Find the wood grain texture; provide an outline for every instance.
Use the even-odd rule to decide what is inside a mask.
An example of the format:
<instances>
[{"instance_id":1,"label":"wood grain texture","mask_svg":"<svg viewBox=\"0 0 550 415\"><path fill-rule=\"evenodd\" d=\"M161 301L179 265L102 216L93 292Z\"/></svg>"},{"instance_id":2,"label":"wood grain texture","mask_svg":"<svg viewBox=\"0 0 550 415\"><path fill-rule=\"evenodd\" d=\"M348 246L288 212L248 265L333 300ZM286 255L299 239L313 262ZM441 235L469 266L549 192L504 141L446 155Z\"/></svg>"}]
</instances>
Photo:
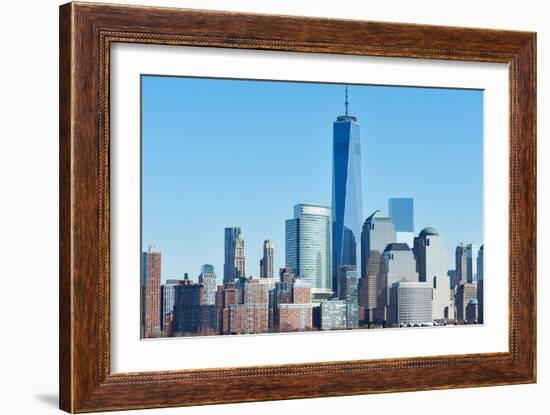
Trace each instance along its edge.
<instances>
[{"instance_id":1,"label":"wood grain texture","mask_svg":"<svg viewBox=\"0 0 550 415\"><path fill-rule=\"evenodd\" d=\"M536 38L535 33L327 19L96 4L70 3L60 8L60 407L69 412L82 412L327 396L331 396L534 382L536 378L536 93ZM110 45L117 42L160 44L400 57L509 63L510 72L510 311L509 352L469 355L303 364L259 367L119 374L110 372L109 313L110 232L109 211L109 89Z\"/></svg>"}]
</instances>

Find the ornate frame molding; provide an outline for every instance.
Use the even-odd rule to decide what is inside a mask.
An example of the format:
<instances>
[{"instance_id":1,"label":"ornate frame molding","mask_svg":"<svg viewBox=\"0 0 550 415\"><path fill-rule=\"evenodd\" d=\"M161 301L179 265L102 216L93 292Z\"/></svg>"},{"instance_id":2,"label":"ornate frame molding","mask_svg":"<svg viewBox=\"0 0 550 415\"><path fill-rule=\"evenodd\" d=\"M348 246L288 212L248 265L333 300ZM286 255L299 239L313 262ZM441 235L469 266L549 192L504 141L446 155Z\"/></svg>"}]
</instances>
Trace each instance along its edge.
<instances>
[{"instance_id":1,"label":"ornate frame molding","mask_svg":"<svg viewBox=\"0 0 550 415\"><path fill-rule=\"evenodd\" d=\"M536 94L536 37L534 33L338 20L79 3L70 3L60 7L60 407L69 412L78 412L328 396L535 382L536 377ZM509 352L416 358L317 363L239 368L137 373L110 373L109 298L110 253L109 104L110 45L117 42L273 50L508 63L510 68L510 279ZM253 396L246 394L246 388L253 386L257 390Z\"/></svg>"}]
</instances>

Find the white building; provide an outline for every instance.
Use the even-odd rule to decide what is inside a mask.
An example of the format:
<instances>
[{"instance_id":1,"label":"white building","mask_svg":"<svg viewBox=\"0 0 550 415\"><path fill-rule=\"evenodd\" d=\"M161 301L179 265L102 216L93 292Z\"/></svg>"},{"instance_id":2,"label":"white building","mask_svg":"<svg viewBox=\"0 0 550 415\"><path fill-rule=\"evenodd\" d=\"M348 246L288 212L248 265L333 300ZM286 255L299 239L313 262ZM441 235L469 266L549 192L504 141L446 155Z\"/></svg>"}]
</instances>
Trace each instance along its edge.
<instances>
[{"instance_id":1,"label":"white building","mask_svg":"<svg viewBox=\"0 0 550 415\"><path fill-rule=\"evenodd\" d=\"M433 290L430 284L426 282L418 282L403 281L394 283L391 287L391 304L390 321L392 325L404 326L415 325L431 325L433 322L432 296Z\"/></svg>"},{"instance_id":2,"label":"white building","mask_svg":"<svg viewBox=\"0 0 550 415\"><path fill-rule=\"evenodd\" d=\"M414 239L414 246L413 250L417 263L417 267L420 282L428 282L433 289L433 319L437 320L454 319L454 304L452 303L450 281L447 275L447 257L445 244L437 230L431 227L427 227L420 232L419 236Z\"/></svg>"},{"instance_id":3,"label":"white building","mask_svg":"<svg viewBox=\"0 0 550 415\"><path fill-rule=\"evenodd\" d=\"M346 312L347 312L346 301L344 300L336 300L332 299L330 300L321 302L320 307L320 330L329 330L346 329L347 325Z\"/></svg>"}]
</instances>

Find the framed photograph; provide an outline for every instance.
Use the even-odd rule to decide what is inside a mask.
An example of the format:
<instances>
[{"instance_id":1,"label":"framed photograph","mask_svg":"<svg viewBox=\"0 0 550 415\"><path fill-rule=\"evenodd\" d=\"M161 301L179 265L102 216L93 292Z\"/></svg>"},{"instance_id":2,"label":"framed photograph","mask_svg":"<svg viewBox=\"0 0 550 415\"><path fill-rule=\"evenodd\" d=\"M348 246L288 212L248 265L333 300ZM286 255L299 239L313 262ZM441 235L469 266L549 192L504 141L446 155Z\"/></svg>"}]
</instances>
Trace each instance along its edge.
<instances>
[{"instance_id":1,"label":"framed photograph","mask_svg":"<svg viewBox=\"0 0 550 415\"><path fill-rule=\"evenodd\" d=\"M524 32L69 2L60 8L60 408L70 413L527 383L536 382L536 34Z\"/></svg>"}]
</instances>

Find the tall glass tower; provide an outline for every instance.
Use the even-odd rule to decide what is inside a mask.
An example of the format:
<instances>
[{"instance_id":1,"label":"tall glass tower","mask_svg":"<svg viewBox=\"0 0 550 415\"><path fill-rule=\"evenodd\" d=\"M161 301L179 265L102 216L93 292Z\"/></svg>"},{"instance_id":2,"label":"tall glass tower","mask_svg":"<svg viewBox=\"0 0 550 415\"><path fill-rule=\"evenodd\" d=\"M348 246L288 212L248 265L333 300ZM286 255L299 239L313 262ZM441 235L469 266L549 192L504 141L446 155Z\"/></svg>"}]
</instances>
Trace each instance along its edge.
<instances>
[{"instance_id":1,"label":"tall glass tower","mask_svg":"<svg viewBox=\"0 0 550 415\"><path fill-rule=\"evenodd\" d=\"M388 201L388 209L390 217L395 226L396 236L396 242L401 243L406 243L412 248L414 241L414 202L413 198L390 198Z\"/></svg>"},{"instance_id":2,"label":"tall glass tower","mask_svg":"<svg viewBox=\"0 0 550 415\"><path fill-rule=\"evenodd\" d=\"M332 249L332 267L333 291L338 295L338 271L345 266L353 266L357 271L361 271L361 230L363 214L362 209L361 149L360 138L360 126L355 117L348 114L348 95L346 86L345 115L339 116L333 124L333 165L332 188L332 234L333 238Z\"/></svg>"},{"instance_id":3,"label":"tall glass tower","mask_svg":"<svg viewBox=\"0 0 550 415\"><path fill-rule=\"evenodd\" d=\"M313 298L327 297L331 295L332 277L331 270L332 266L331 255L331 213L330 208L324 206L311 204L299 204L294 207L294 218L286 220L285 229L285 266L291 268L292 272L311 285Z\"/></svg>"}]
</instances>

